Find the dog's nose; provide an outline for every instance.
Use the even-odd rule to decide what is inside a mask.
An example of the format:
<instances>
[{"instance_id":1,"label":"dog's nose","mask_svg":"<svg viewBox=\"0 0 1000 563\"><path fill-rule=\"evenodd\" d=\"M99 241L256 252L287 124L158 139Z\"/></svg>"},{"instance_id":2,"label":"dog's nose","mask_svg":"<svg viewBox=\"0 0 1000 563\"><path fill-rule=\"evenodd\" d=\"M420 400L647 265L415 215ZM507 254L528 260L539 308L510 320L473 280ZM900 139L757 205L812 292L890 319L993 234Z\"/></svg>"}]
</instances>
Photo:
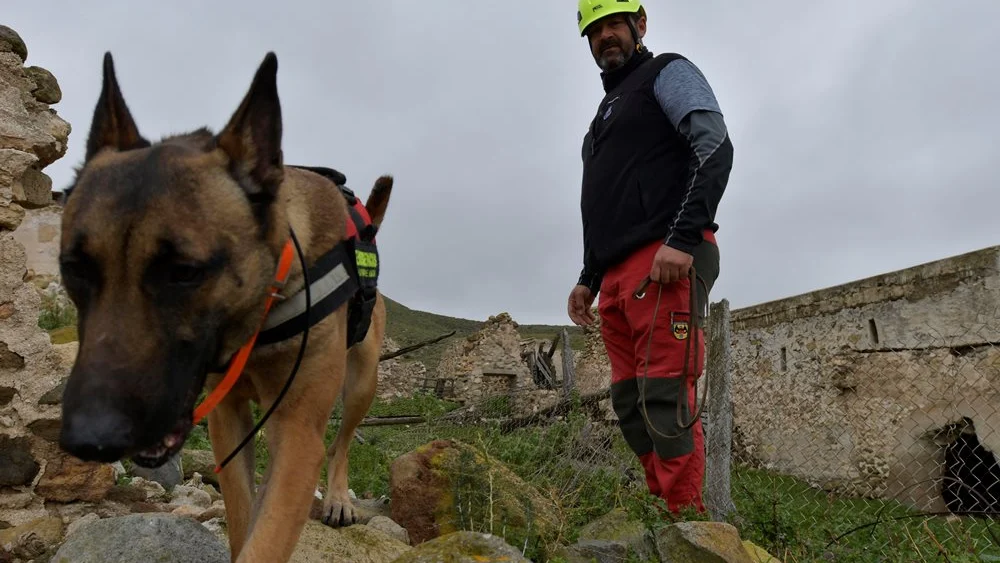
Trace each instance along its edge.
<instances>
[{"instance_id":1,"label":"dog's nose","mask_svg":"<svg viewBox=\"0 0 1000 563\"><path fill-rule=\"evenodd\" d=\"M119 411L107 407L73 413L64 419L60 433L60 448L84 461L108 463L120 460L128 448L132 446L133 436L133 427L128 417Z\"/></svg>"}]
</instances>

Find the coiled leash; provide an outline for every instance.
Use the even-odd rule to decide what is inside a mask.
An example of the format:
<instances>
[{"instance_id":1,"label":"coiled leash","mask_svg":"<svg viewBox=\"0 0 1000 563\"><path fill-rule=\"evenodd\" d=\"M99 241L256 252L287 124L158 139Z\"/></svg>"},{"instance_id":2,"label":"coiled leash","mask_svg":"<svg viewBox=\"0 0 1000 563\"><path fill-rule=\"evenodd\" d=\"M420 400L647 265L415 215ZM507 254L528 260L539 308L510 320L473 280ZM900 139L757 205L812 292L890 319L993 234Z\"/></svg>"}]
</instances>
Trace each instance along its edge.
<instances>
[{"instance_id":1,"label":"coiled leash","mask_svg":"<svg viewBox=\"0 0 1000 563\"><path fill-rule=\"evenodd\" d=\"M678 388L678 402L675 410L677 423L681 430L675 435L665 434L657 429L650 419L647 411L645 387L651 353L651 346L664 285L657 283L657 298L647 340L645 364L640 389L641 410L647 426L660 436L667 439L682 438L684 431L693 427L701 415L709 394L709 386L706 385L705 397L698 404L698 387L696 382L694 386L695 401L697 410L688 422L682 421L681 406L688 404L687 389L687 378L692 378L696 381L700 377L701 369L689 370L691 357L694 356L696 365L699 328L698 314L695 310L697 303L697 282L701 284L708 296L707 285L701 277L697 275L693 264L689 270L689 329L680 384ZM645 298L647 289L652 280L648 275L632 294L633 299L640 300ZM703 315L708 319L707 303Z\"/></svg>"},{"instance_id":2,"label":"coiled leash","mask_svg":"<svg viewBox=\"0 0 1000 563\"><path fill-rule=\"evenodd\" d=\"M284 287L291 265L291 249L293 244L301 265L304 279L306 316L311 313L311 296L308 270L300 244L293 230L289 227L290 240L286 243L280 258L275 280L269 290L265 303L262 324L275 300L280 299L279 291ZM222 400L239 378L259 333L259 329L240 349L227 369L225 377L194 412L194 424L196 425ZM283 387L274 401L252 430L228 456L214 468L214 473L218 474L250 441L254 439L284 397L290 387L301 364L308 339L309 323L305 323L299 350L292 370Z\"/></svg>"}]
</instances>

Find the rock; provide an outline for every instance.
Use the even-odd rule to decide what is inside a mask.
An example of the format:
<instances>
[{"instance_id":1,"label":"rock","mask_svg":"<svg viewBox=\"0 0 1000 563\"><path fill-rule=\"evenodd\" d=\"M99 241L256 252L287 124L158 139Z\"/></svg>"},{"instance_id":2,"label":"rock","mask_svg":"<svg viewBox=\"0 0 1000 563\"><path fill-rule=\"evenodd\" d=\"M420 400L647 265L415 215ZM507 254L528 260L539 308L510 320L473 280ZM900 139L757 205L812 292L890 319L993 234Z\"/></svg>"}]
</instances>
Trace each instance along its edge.
<instances>
[{"instance_id":1,"label":"rock","mask_svg":"<svg viewBox=\"0 0 1000 563\"><path fill-rule=\"evenodd\" d=\"M205 529L209 531L224 544L228 546L228 539L226 523L225 519L221 517L218 517L207 520L201 524Z\"/></svg>"},{"instance_id":2,"label":"rock","mask_svg":"<svg viewBox=\"0 0 1000 563\"><path fill-rule=\"evenodd\" d=\"M131 473L148 481L156 482L163 486L167 491L171 490L182 482L184 478L181 455L177 454L172 458L162 465L156 468L147 468L135 465L131 468Z\"/></svg>"},{"instance_id":3,"label":"rock","mask_svg":"<svg viewBox=\"0 0 1000 563\"><path fill-rule=\"evenodd\" d=\"M27 58L27 48L25 43L16 31L4 25L0 25L0 52L11 52L18 56L23 63Z\"/></svg>"},{"instance_id":4,"label":"rock","mask_svg":"<svg viewBox=\"0 0 1000 563\"><path fill-rule=\"evenodd\" d=\"M165 502L169 499L169 495L163 486L158 483L144 479L140 477L133 477L129 483L129 486L137 490L142 491L145 500L149 502Z\"/></svg>"},{"instance_id":5,"label":"rock","mask_svg":"<svg viewBox=\"0 0 1000 563\"><path fill-rule=\"evenodd\" d=\"M24 358L20 355L10 350L7 343L0 341L0 370L9 370L13 371L22 369L24 366Z\"/></svg>"},{"instance_id":6,"label":"rock","mask_svg":"<svg viewBox=\"0 0 1000 563\"><path fill-rule=\"evenodd\" d=\"M201 474L204 482L219 486L218 477L214 472L216 463L214 453L210 450L192 450L184 449L181 455L181 465L183 469L184 480L191 479L195 473Z\"/></svg>"},{"instance_id":7,"label":"rock","mask_svg":"<svg viewBox=\"0 0 1000 563\"><path fill-rule=\"evenodd\" d=\"M42 418L34 421L28 424L27 428L35 435L43 439L54 443L58 443L61 426L61 419L46 419Z\"/></svg>"},{"instance_id":8,"label":"rock","mask_svg":"<svg viewBox=\"0 0 1000 563\"><path fill-rule=\"evenodd\" d=\"M98 502L104 499L115 485L115 476L113 467L109 464L85 462L66 454L59 454L56 458L49 460L45 472L36 487L35 492L48 500L58 502L70 502L78 500L88 502Z\"/></svg>"},{"instance_id":9,"label":"rock","mask_svg":"<svg viewBox=\"0 0 1000 563\"><path fill-rule=\"evenodd\" d=\"M489 521L504 522L506 536L512 543L536 545L537 538L544 547L561 529L559 511L552 503L501 463L485 456L472 447L454 440L437 440L396 458L390 466L391 510L392 519L408 531L411 543L415 545L441 535L464 529L463 523L481 523Z\"/></svg>"},{"instance_id":10,"label":"rock","mask_svg":"<svg viewBox=\"0 0 1000 563\"><path fill-rule=\"evenodd\" d=\"M530 563L519 551L496 536L466 531L458 531L430 540L412 549L391 562L394 563L438 563L446 561L450 563L482 563L493 562L516 563Z\"/></svg>"},{"instance_id":11,"label":"rock","mask_svg":"<svg viewBox=\"0 0 1000 563\"><path fill-rule=\"evenodd\" d=\"M100 520L89 524L67 539L51 559L50 563L143 563L154 561L161 563L230 563L228 548L208 529L192 519L165 514L134 514L125 516Z\"/></svg>"},{"instance_id":12,"label":"rock","mask_svg":"<svg viewBox=\"0 0 1000 563\"><path fill-rule=\"evenodd\" d=\"M372 528L377 529L391 536L405 544L410 545L410 540L407 530L389 518L384 516L377 515L371 518L366 525Z\"/></svg>"},{"instance_id":13,"label":"rock","mask_svg":"<svg viewBox=\"0 0 1000 563\"><path fill-rule=\"evenodd\" d=\"M555 557L563 560L567 563L623 563L629 560L629 552L627 543L616 541L590 540L581 540L575 545L560 548L555 551ZM638 561L647 561L647 559L638 559Z\"/></svg>"},{"instance_id":14,"label":"rock","mask_svg":"<svg viewBox=\"0 0 1000 563\"><path fill-rule=\"evenodd\" d=\"M36 536L48 547L58 543L62 539L63 533L63 524L60 518L48 516L36 519L25 524L0 531L0 546L17 543L20 537L29 534Z\"/></svg>"},{"instance_id":15,"label":"rock","mask_svg":"<svg viewBox=\"0 0 1000 563\"><path fill-rule=\"evenodd\" d=\"M0 230L14 231L21 223L25 215L25 209L16 203L11 202L9 205L0 205ZM0 310L0 320L7 318L13 314L13 309L12 304L4 304L9 306L9 312L4 317L4 312Z\"/></svg>"},{"instance_id":16,"label":"rock","mask_svg":"<svg viewBox=\"0 0 1000 563\"><path fill-rule=\"evenodd\" d=\"M698 521L676 523L660 529L655 537L661 563L753 563L744 547L735 527L727 523Z\"/></svg>"},{"instance_id":17,"label":"rock","mask_svg":"<svg viewBox=\"0 0 1000 563\"><path fill-rule=\"evenodd\" d=\"M40 466L31 453L31 447L30 440L25 437L11 438L7 436L0 435L0 487L9 486L21 486L30 484L39 472Z\"/></svg>"},{"instance_id":18,"label":"rock","mask_svg":"<svg viewBox=\"0 0 1000 563\"><path fill-rule=\"evenodd\" d=\"M781 561L759 546L758 546L749 540L743 540L743 545L750 558L753 563L781 563Z\"/></svg>"},{"instance_id":19,"label":"rock","mask_svg":"<svg viewBox=\"0 0 1000 563\"><path fill-rule=\"evenodd\" d=\"M26 74L34 81L36 85L35 89L31 92L35 99L42 103L51 104L55 104L61 101L62 97L61 89L55 76L49 71L43 68L36 66L31 66L24 69Z\"/></svg>"},{"instance_id":20,"label":"rock","mask_svg":"<svg viewBox=\"0 0 1000 563\"><path fill-rule=\"evenodd\" d=\"M66 531L66 536L67 538L88 525L101 519L99 515L95 513L90 513L74 521L67 526Z\"/></svg>"},{"instance_id":21,"label":"rock","mask_svg":"<svg viewBox=\"0 0 1000 563\"><path fill-rule=\"evenodd\" d=\"M11 187L14 200L24 208L39 208L49 206L52 201L52 181L49 176L34 168L28 168L17 182Z\"/></svg>"},{"instance_id":22,"label":"rock","mask_svg":"<svg viewBox=\"0 0 1000 563\"><path fill-rule=\"evenodd\" d=\"M16 393L16 389L11 387L0 386L0 407L3 407L10 403Z\"/></svg>"},{"instance_id":23,"label":"rock","mask_svg":"<svg viewBox=\"0 0 1000 563\"><path fill-rule=\"evenodd\" d=\"M643 523L634 520L630 520L627 513L621 509L615 509L582 528L579 534L580 543L590 541L619 543L625 547L626 552L643 561L656 557L656 546L653 534Z\"/></svg>"},{"instance_id":24,"label":"rock","mask_svg":"<svg viewBox=\"0 0 1000 563\"><path fill-rule=\"evenodd\" d=\"M330 528L315 520L308 520L291 559L291 563L326 563L332 561L351 561L357 563L381 563L393 560L410 550L410 546L375 528L364 525L357 525L336 529Z\"/></svg>"},{"instance_id":25,"label":"rock","mask_svg":"<svg viewBox=\"0 0 1000 563\"><path fill-rule=\"evenodd\" d=\"M42 395L39 401L39 405L56 405L61 404L63 393L66 385L66 381L64 378L58 385Z\"/></svg>"},{"instance_id":26,"label":"rock","mask_svg":"<svg viewBox=\"0 0 1000 563\"><path fill-rule=\"evenodd\" d=\"M170 504L176 506L192 506L203 509L210 507L212 503L212 498L207 492L194 487L183 485L177 485L172 492Z\"/></svg>"}]
</instances>

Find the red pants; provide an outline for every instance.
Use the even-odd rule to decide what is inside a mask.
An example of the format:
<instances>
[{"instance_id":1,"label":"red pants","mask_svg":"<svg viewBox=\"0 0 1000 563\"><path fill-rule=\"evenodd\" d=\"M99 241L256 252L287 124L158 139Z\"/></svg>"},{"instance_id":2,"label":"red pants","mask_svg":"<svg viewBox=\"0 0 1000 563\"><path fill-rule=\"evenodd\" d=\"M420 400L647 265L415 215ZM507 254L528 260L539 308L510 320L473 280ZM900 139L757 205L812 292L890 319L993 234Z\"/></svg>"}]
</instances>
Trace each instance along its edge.
<instances>
[{"instance_id":1,"label":"red pants","mask_svg":"<svg viewBox=\"0 0 1000 563\"><path fill-rule=\"evenodd\" d=\"M674 513L688 506L704 512L701 495L705 462L703 428L699 419L690 429L682 430L676 421L680 386L685 385L687 401L681 407L682 421L688 424L695 410L695 377L684 378L684 355L690 334L690 281L686 278L664 286L650 283L642 300L633 299L632 293L650 272L654 255L663 244L657 241L637 251L624 261L605 273L600 291L599 310L602 334L612 368L611 396L623 436L642 464L650 493L663 499ZM704 335L699 327L697 346L690 353L688 373L701 375L704 364ZM662 291L659 308L652 326L658 291ZM715 245L714 235L709 231L705 233L705 240ZM647 343L652 330L652 339L647 366Z\"/></svg>"}]
</instances>

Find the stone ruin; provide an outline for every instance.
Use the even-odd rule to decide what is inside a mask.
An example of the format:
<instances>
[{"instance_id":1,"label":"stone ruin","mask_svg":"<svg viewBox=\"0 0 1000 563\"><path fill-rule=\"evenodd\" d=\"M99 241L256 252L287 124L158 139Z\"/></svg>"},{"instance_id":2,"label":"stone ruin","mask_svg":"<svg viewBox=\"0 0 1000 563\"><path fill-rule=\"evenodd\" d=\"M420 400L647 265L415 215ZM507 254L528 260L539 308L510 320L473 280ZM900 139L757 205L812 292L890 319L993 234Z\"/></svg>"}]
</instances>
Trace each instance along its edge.
<instances>
[{"instance_id":1,"label":"stone ruin","mask_svg":"<svg viewBox=\"0 0 1000 563\"><path fill-rule=\"evenodd\" d=\"M73 501L94 502L101 500L116 482L113 466L83 463L61 453L57 445L60 422L61 384L75 355L75 345L53 346L47 333L38 326L41 296L29 280L24 247L12 235L24 218L26 211L53 205L52 181L42 170L65 154L71 127L49 105L59 103L62 91L50 72L37 66L25 66L27 47L15 31L0 25L0 529L18 525L53 513L58 514Z\"/></svg>"},{"instance_id":2,"label":"stone ruin","mask_svg":"<svg viewBox=\"0 0 1000 563\"><path fill-rule=\"evenodd\" d=\"M379 399L391 401L391 400L413 396L415 391L426 376L427 369L422 362L414 361L406 361L398 357L380 361L378 368L378 380L377 395ZM383 341L381 355L398 351L400 347L392 338L386 335Z\"/></svg>"}]
</instances>

